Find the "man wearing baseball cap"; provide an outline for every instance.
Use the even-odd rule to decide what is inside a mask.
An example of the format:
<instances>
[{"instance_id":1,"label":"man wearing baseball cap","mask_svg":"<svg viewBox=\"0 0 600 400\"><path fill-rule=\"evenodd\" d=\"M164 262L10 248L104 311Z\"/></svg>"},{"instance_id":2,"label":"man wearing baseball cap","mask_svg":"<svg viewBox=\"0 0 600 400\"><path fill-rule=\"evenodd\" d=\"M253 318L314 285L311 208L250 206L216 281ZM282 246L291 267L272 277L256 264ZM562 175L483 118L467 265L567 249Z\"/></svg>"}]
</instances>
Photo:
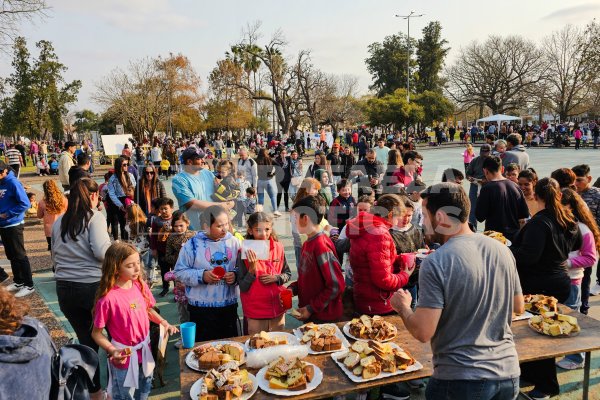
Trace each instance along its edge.
<instances>
[{"instance_id":1,"label":"man wearing baseball cap","mask_svg":"<svg viewBox=\"0 0 600 400\"><path fill-rule=\"evenodd\" d=\"M74 154L76 150L76 143L71 141L67 141L64 146L64 149L60 156L59 161L59 179L65 191L69 190L70 186L69 181L69 171L72 167L76 165L74 158Z\"/></svg>"},{"instance_id":2,"label":"man wearing baseball cap","mask_svg":"<svg viewBox=\"0 0 600 400\"><path fill-rule=\"evenodd\" d=\"M204 168L205 164L204 158L205 154L203 151L194 147L189 147L183 151L181 156L183 164L182 171L173 178L172 187L173 192L178 202L178 207L186 213L190 221L190 228L197 231L201 230L200 221L200 216L204 209L212 205L219 205L230 209L234 207L234 202L216 203L211 200L211 197L214 192L214 175L208 169Z\"/></svg>"},{"instance_id":3,"label":"man wearing baseball cap","mask_svg":"<svg viewBox=\"0 0 600 400\"><path fill-rule=\"evenodd\" d=\"M6 288L10 291L14 291L16 297L24 297L34 292L30 263L25 250L23 233L24 229L24 216L26 211L31 205L23 186L15 176L13 171L4 161L0 161L0 237L4 245L7 258L10 260L11 267L13 274L13 283ZM4 281L8 278L8 274L0 267L0 282Z\"/></svg>"},{"instance_id":4,"label":"man wearing baseball cap","mask_svg":"<svg viewBox=\"0 0 600 400\"><path fill-rule=\"evenodd\" d=\"M475 214L475 210L478 196L481 184L485 179L485 175L483 169L483 163L485 159L491 155L492 147L488 144L483 144L480 149L480 155L472 160L467 169L466 174L470 183L469 198L471 207L469 217L469 221L476 230L477 228L477 220Z\"/></svg>"}]
</instances>

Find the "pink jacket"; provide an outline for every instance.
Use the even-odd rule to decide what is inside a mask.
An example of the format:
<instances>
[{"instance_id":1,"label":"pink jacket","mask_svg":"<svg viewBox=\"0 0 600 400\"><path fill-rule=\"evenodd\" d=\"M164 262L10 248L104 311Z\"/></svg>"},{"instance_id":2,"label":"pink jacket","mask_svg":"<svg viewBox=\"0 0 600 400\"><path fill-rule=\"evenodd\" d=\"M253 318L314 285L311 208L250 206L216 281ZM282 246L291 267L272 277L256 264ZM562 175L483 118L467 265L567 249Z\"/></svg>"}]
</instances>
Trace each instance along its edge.
<instances>
[{"instance_id":1,"label":"pink jacket","mask_svg":"<svg viewBox=\"0 0 600 400\"><path fill-rule=\"evenodd\" d=\"M463 158L464 164L468 164L472 161L475 156L475 155L474 151L471 155L466 149L463 154Z\"/></svg>"},{"instance_id":2,"label":"pink jacket","mask_svg":"<svg viewBox=\"0 0 600 400\"><path fill-rule=\"evenodd\" d=\"M580 129L576 129L573 133L575 139L581 139L583 135L582 131Z\"/></svg>"},{"instance_id":3,"label":"pink jacket","mask_svg":"<svg viewBox=\"0 0 600 400\"><path fill-rule=\"evenodd\" d=\"M572 284L580 284L584 273L584 268L589 268L597 264L598 256L594 237L592 231L587 226L580 222L579 221L578 225L582 235L582 244L580 249L569 253L569 257L567 261L568 268L568 273Z\"/></svg>"}]
</instances>

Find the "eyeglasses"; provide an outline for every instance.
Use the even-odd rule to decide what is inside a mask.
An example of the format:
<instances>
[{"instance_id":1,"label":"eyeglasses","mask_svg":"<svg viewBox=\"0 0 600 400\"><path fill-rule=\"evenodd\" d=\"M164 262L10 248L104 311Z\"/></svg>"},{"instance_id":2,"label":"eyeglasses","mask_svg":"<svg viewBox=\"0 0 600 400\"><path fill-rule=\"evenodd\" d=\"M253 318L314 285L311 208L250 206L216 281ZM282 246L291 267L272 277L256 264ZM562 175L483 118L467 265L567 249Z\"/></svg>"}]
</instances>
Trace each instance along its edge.
<instances>
[{"instance_id":1,"label":"eyeglasses","mask_svg":"<svg viewBox=\"0 0 600 400\"><path fill-rule=\"evenodd\" d=\"M154 172L152 171L145 171L145 174L150 175L154 175Z\"/></svg>"},{"instance_id":2,"label":"eyeglasses","mask_svg":"<svg viewBox=\"0 0 600 400\"><path fill-rule=\"evenodd\" d=\"M124 163L123 162L122 167L127 167L130 165L128 163Z\"/></svg>"}]
</instances>

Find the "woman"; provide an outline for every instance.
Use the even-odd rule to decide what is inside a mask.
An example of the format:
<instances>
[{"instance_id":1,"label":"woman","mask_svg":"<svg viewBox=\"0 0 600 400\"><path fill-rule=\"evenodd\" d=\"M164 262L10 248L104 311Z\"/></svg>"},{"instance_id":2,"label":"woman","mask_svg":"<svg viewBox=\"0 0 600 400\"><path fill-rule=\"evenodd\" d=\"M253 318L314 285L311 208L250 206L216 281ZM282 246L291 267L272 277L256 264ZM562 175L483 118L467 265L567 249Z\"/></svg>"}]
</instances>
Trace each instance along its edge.
<instances>
[{"instance_id":1,"label":"woman","mask_svg":"<svg viewBox=\"0 0 600 400\"><path fill-rule=\"evenodd\" d=\"M281 214L278 210L276 204L276 195L277 187L275 179L276 172L273 161L271 159L266 148L260 148L256 161L257 165L257 173L258 177L257 186L258 203L263 207L265 202L264 195L265 190L270 198L273 215L277 217L281 216Z\"/></svg>"},{"instance_id":2,"label":"woman","mask_svg":"<svg viewBox=\"0 0 600 400\"><path fill-rule=\"evenodd\" d=\"M289 194L293 201L299 188L303 178L302 175L303 166L302 164L302 160L299 156L298 151L292 150L290 158L290 165L291 177L289 189Z\"/></svg>"},{"instance_id":3,"label":"woman","mask_svg":"<svg viewBox=\"0 0 600 400\"><path fill-rule=\"evenodd\" d=\"M122 150L122 154L120 155L124 156L131 157L132 153L128 143L126 143L123 148Z\"/></svg>"},{"instance_id":4,"label":"woman","mask_svg":"<svg viewBox=\"0 0 600 400\"><path fill-rule=\"evenodd\" d=\"M393 190L388 189L391 185L392 187L397 183L397 179L393 175L397 168L404 165L401 152L396 149L391 149L388 153L387 165L383 183L384 191L392 194Z\"/></svg>"},{"instance_id":5,"label":"woman","mask_svg":"<svg viewBox=\"0 0 600 400\"><path fill-rule=\"evenodd\" d=\"M63 193L59 188L55 180L49 179L43 183L44 198L39 202L37 213L37 218L43 219L44 231L48 246L48 251L51 251L51 233L54 222L63 214L64 214L67 208L68 202Z\"/></svg>"},{"instance_id":6,"label":"woman","mask_svg":"<svg viewBox=\"0 0 600 400\"><path fill-rule=\"evenodd\" d=\"M347 179L348 179L351 170L355 163L355 159L352 150L349 146L345 146L343 154L341 156L341 161L343 169L342 178Z\"/></svg>"},{"instance_id":7,"label":"woman","mask_svg":"<svg viewBox=\"0 0 600 400\"><path fill-rule=\"evenodd\" d=\"M529 211L531 218L538 212L538 204L535 198L534 194L534 190L537 183L538 179L537 175L534 169L530 168L524 170L519 173L518 178L518 184L524 195Z\"/></svg>"},{"instance_id":8,"label":"woman","mask_svg":"<svg viewBox=\"0 0 600 400\"><path fill-rule=\"evenodd\" d=\"M167 177L173 175L177 174L178 165L177 167L178 161L177 153L175 147L176 146L170 145L167 149L165 153L166 158L169 162L170 164L169 169L167 172Z\"/></svg>"},{"instance_id":9,"label":"woman","mask_svg":"<svg viewBox=\"0 0 600 400\"><path fill-rule=\"evenodd\" d=\"M534 194L539 210L516 235L511 250L515 258L523 292L523 294L542 294L556 297L559 303L563 303L568 299L571 289L571 282L565 266L570 252L580 248L582 242L581 235L576 221L571 211L564 207L560 202L561 194L558 182L551 178L542 178L535 187ZM529 394L531 398L542 398L559 394L560 389L557 378L554 358L538 361L525 363L521 365L523 380L534 383L535 387Z\"/></svg>"},{"instance_id":10,"label":"woman","mask_svg":"<svg viewBox=\"0 0 600 400\"><path fill-rule=\"evenodd\" d=\"M277 197L277 208L279 208L281 202L282 194L284 199L285 211L288 212L289 210L289 190L292 177L292 161L290 156L287 156L287 151L284 147L278 155L275 160L275 164L279 166L281 169L278 173L278 180L282 190L278 190Z\"/></svg>"},{"instance_id":11,"label":"woman","mask_svg":"<svg viewBox=\"0 0 600 400\"><path fill-rule=\"evenodd\" d=\"M575 185L576 177L575 173L571 169L567 168L561 168L556 170L551 173L551 178L557 181L561 189L566 188L570 188L574 190L576 189Z\"/></svg>"},{"instance_id":12,"label":"woman","mask_svg":"<svg viewBox=\"0 0 600 400\"><path fill-rule=\"evenodd\" d=\"M321 169L326 170L327 168L327 162L325 154L321 151L319 151L319 150L315 152L315 158L314 163L310 165L308 169L305 177L308 178L308 177L315 178L316 175L318 170Z\"/></svg>"},{"instance_id":13,"label":"woman","mask_svg":"<svg viewBox=\"0 0 600 400\"><path fill-rule=\"evenodd\" d=\"M359 161L366 157L366 154L369 147L364 137L361 137L357 147L358 149L358 161Z\"/></svg>"},{"instance_id":14,"label":"woman","mask_svg":"<svg viewBox=\"0 0 600 400\"><path fill-rule=\"evenodd\" d=\"M144 168L143 173L139 180L138 190L136 192L137 196L136 201L147 217L151 210L151 201L157 198L167 197L163 183L159 180L156 168L151 164L147 164Z\"/></svg>"},{"instance_id":15,"label":"woman","mask_svg":"<svg viewBox=\"0 0 600 400\"><path fill-rule=\"evenodd\" d=\"M155 140L154 145L151 150L150 153L150 157L151 161L155 167L156 169L160 168L160 164L162 160L162 150L160 146L158 141Z\"/></svg>"},{"instance_id":16,"label":"woman","mask_svg":"<svg viewBox=\"0 0 600 400\"><path fill-rule=\"evenodd\" d=\"M124 157L120 157L115 160L114 167L114 173L110 178L107 185L108 189L108 205L107 216L112 222L112 235L114 240L118 240L118 233L116 227L118 221L122 240L128 240L128 235L125 228L126 224L125 212L126 208L125 202L127 198L133 199L135 190L136 182L135 177L128 171L129 163Z\"/></svg>"},{"instance_id":17,"label":"woman","mask_svg":"<svg viewBox=\"0 0 600 400\"><path fill-rule=\"evenodd\" d=\"M27 316L28 310L26 303L19 301L3 287L0 287L0 367L2 379L0 379L0 391L2 398L17 400L46 399L50 398L51 380L51 363L55 350L50 335L42 323L36 319Z\"/></svg>"},{"instance_id":18,"label":"woman","mask_svg":"<svg viewBox=\"0 0 600 400\"><path fill-rule=\"evenodd\" d=\"M106 221L102 213L96 210L99 201L98 184L90 178L81 178L71 188L68 200L68 206L65 214L59 217L52 227L52 259L54 264L57 296L60 309L74 329L79 342L98 351L98 346L91 337L92 327L92 310L94 306L94 300L101 276L101 268L105 252L111 244L110 238L108 234ZM93 377L93 386L89 391L100 394L100 368Z\"/></svg>"},{"instance_id":19,"label":"woman","mask_svg":"<svg viewBox=\"0 0 600 400\"><path fill-rule=\"evenodd\" d=\"M350 240L349 260L353 271L355 308L358 313L372 315L386 315L394 312L390 303L390 299L393 294L408 283L409 273L405 271L400 271L400 258L397 254L393 239L389 231L392 226L394 218L400 218L405 210L403 202L399 195L392 194L384 194L377 201L377 206L371 209L371 213L362 212L355 218L347 222L347 235ZM395 268L400 272L394 273Z\"/></svg>"}]
</instances>

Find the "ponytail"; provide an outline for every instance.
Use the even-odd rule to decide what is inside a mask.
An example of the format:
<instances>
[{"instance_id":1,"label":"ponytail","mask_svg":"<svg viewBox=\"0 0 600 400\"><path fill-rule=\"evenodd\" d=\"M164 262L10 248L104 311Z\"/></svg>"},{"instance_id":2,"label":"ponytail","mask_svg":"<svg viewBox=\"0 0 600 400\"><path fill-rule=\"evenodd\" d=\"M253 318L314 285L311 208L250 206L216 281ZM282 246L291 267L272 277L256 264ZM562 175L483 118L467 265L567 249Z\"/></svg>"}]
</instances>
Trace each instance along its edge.
<instances>
[{"instance_id":1,"label":"ponytail","mask_svg":"<svg viewBox=\"0 0 600 400\"><path fill-rule=\"evenodd\" d=\"M87 227L91 218L93 213L90 195L98 192L98 184L90 178L81 178L72 186L70 190L67 209L61 221L61 239L66 242L65 237L68 235L73 241L77 241L76 237Z\"/></svg>"},{"instance_id":2,"label":"ponytail","mask_svg":"<svg viewBox=\"0 0 600 400\"><path fill-rule=\"evenodd\" d=\"M561 204L561 196L562 196L558 182L552 178L544 178L539 180L534 190L535 195L545 203L545 207L555 218L558 224L565 230L571 230L576 226L576 222L572 212Z\"/></svg>"}]
</instances>

